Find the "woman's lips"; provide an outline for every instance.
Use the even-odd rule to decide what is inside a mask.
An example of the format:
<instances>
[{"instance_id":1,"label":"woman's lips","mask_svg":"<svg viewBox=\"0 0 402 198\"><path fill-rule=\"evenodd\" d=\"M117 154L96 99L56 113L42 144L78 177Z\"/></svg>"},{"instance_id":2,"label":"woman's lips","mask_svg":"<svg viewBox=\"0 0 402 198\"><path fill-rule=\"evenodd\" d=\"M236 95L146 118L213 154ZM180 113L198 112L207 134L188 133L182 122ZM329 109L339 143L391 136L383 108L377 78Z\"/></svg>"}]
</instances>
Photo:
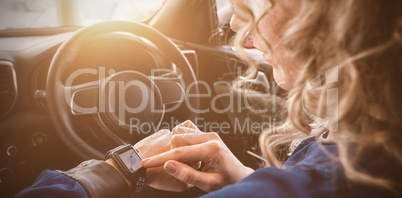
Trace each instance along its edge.
<instances>
[{"instance_id":1,"label":"woman's lips","mask_svg":"<svg viewBox=\"0 0 402 198\"><path fill-rule=\"evenodd\" d=\"M252 38L248 40L244 43L244 47L247 48L255 48L254 41Z\"/></svg>"}]
</instances>

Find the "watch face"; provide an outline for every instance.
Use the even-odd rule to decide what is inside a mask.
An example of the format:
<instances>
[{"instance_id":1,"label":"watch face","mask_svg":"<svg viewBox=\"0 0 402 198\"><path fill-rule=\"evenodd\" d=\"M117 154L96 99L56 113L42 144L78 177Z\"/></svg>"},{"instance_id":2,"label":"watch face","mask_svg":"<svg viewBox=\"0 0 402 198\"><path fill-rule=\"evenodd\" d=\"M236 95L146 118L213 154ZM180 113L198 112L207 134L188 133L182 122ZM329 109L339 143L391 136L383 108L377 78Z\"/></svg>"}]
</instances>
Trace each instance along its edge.
<instances>
[{"instance_id":1,"label":"watch face","mask_svg":"<svg viewBox=\"0 0 402 198\"><path fill-rule=\"evenodd\" d=\"M137 171L140 167L141 169L141 159L133 149L131 149L129 150L124 152L120 154L119 155L120 158L129 170L129 171L133 173Z\"/></svg>"}]
</instances>

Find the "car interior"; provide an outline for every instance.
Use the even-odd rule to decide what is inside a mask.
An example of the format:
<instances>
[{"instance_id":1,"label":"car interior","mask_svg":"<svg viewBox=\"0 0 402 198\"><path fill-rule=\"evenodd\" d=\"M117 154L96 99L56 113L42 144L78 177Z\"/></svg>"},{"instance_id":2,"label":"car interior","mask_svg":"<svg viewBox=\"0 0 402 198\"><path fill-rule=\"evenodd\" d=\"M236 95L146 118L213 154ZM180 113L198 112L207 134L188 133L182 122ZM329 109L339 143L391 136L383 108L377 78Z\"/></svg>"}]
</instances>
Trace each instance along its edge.
<instances>
[{"instance_id":1,"label":"car interior","mask_svg":"<svg viewBox=\"0 0 402 198\"><path fill-rule=\"evenodd\" d=\"M284 113L281 109L282 97L286 94L273 80L271 66L262 60L262 54L245 40L246 54L257 62L259 72L236 89L234 81L245 75L248 65L234 49L232 44L235 33L230 28L231 5L229 0L168 0L164 1L130 0L124 2L143 2L134 5L140 10L146 7L138 7L149 2L159 2L158 6L143 20L137 21L104 19L87 25L73 23L78 0L52 0L55 4L58 20L62 25L51 27L0 29L0 197L11 197L23 189L31 185L44 169L67 170L88 159L102 159L107 151L122 144L133 144L161 129L169 129L186 120L192 120L203 132L216 131L231 150L242 163L255 169L264 165L258 146L258 136L264 127L271 127L280 123ZM148 187L135 197L195 197L205 193L194 187L182 193L166 192ZM8 10L33 10L27 0L9 1ZM262 114L251 113L250 108L259 109L259 103L268 103L273 99L277 102ZM122 111L117 101L128 101L131 107L141 106L143 111ZM118 81L127 83L134 79L143 83L144 87L130 88L112 83ZM255 98L246 98L242 90L244 86L256 91ZM264 121L270 125L263 126L249 127L251 123ZM140 94L150 96L146 102L140 99ZM269 95L262 101L258 94ZM126 90L124 97L120 95L122 87ZM246 108L252 99L254 106ZM225 130L218 131L218 126L224 126ZM96 8L96 1L92 1L92 6Z\"/></svg>"}]
</instances>

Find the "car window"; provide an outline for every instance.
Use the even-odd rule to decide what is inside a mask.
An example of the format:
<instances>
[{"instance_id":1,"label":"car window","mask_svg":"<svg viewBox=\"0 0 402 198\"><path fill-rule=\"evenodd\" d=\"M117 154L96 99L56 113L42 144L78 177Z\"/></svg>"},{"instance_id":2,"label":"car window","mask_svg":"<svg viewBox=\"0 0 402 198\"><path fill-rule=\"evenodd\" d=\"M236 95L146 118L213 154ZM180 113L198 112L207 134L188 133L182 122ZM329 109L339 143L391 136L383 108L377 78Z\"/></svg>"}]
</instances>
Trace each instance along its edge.
<instances>
[{"instance_id":1,"label":"car window","mask_svg":"<svg viewBox=\"0 0 402 198\"><path fill-rule=\"evenodd\" d=\"M210 38L210 43L211 43L219 45L229 45L231 41L231 39L234 35L234 33L230 28L230 21L232 14L232 5L230 1L231 0L215 0L215 2L213 8L215 12L215 25L216 29L215 30L212 34Z\"/></svg>"},{"instance_id":2,"label":"car window","mask_svg":"<svg viewBox=\"0 0 402 198\"><path fill-rule=\"evenodd\" d=\"M215 3L217 20L216 21L218 29L217 29L215 34L211 35L213 36L218 35L219 37L219 45L226 46L230 46L233 42L234 37L236 33L232 31L230 27L230 20L233 13L232 9L232 5L230 0L216 0ZM244 42L243 47L247 49L255 49L253 39L250 33L246 38ZM250 51L253 52L254 54L254 51Z\"/></svg>"},{"instance_id":3,"label":"car window","mask_svg":"<svg viewBox=\"0 0 402 198\"><path fill-rule=\"evenodd\" d=\"M143 21L149 18L161 7L165 0L0 0L0 30L11 29L18 29L41 28L68 26L74 25L81 26L90 25L94 23L106 20L118 20Z\"/></svg>"},{"instance_id":4,"label":"car window","mask_svg":"<svg viewBox=\"0 0 402 198\"><path fill-rule=\"evenodd\" d=\"M232 15L232 5L230 1L231 0L216 0L216 5L218 21L219 26L222 26L228 24Z\"/></svg>"}]
</instances>

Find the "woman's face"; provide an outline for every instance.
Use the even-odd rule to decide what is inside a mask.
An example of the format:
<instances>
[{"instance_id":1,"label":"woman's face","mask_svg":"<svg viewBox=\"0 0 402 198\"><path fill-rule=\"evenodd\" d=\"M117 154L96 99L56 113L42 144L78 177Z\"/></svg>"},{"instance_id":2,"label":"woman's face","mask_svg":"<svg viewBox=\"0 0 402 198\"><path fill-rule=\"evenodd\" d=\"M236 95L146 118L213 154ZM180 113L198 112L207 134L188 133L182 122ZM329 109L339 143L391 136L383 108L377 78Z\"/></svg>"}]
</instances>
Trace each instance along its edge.
<instances>
[{"instance_id":1,"label":"woman's face","mask_svg":"<svg viewBox=\"0 0 402 198\"><path fill-rule=\"evenodd\" d=\"M290 51L282 46L280 42L283 34L285 31L288 23L298 8L297 1L282 0L280 1L274 1L274 5L260 21L258 27L261 34L260 35L256 33L256 27L253 27L250 32L253 37L255 47L264 53L264 59L273 66L274 76L276 82L283 88L288 90L292 88L300 70L297 63L293 60L292 60ZM245 4L250 6L254 16L258 17L262 15L270 5L270 1L266 0L242 0ZM246 23L234 14L231 20L231 27L234 31L238 31ZM266 40L271 46L272 50L272 55L265 43Z\"/></svg>"}]
</instances>

